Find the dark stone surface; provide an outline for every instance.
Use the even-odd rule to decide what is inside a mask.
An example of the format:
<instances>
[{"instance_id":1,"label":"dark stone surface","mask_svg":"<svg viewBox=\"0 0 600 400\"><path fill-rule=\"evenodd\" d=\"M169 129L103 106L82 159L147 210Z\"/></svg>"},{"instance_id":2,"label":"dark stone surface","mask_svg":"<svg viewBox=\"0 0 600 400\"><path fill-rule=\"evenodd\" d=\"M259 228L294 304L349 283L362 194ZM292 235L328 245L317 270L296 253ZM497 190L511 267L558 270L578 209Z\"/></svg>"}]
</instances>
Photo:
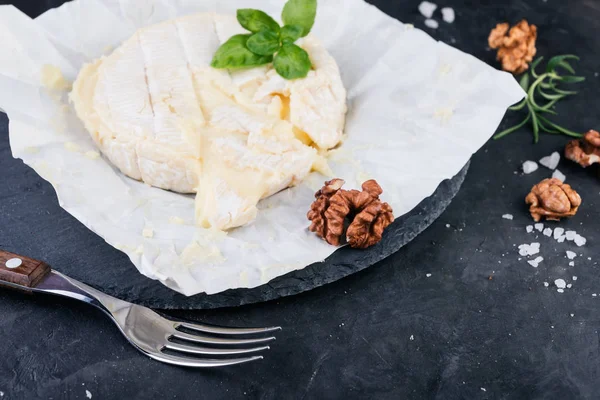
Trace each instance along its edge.
<instances>
[{"instance_id":1,"label":"dark stone surface","mask_svg":"<svg viewBox=\"0 0 600 400\"><path fill-rule=\"evenodd\" d=\"M585 200L578 216L559 225L580 232L589 242L581 248L524 232L531 221L522 200L532 185L551 173L543 168L531 175L514 174L524 160L536 160L564 147L566 137L544 135L540 144L532 145L529 131L525 128L501 141L488 143L474 158L462 189L443 215L412 242L379 264L315 290L270 302L241 307L199 311L168 311L175 316L233 326L261 326L277 324L285 327L263 362L213 371L192 371L158 364L144 357L124 341L114 326L98 312L82 304L54 298L32 296L0 290L0 383L1 399L84 399L88 389L95 399L180 398L334 399L338 398L543 399L598 398L600 362L599 320L600 282L598 263L600 183L593 170L583 170L563 160L559 168ZM489 28L501 20L526 18L540 27L539 53L546 56L575 52L583 57L577 71L589 78L579 96L559 105L556 120L580 132L599 125L595 101L599 89L600 41L597 36L600 5L597 1L515 1L509 2L456 0L437 3L455 7L458 21L429 33L492 64L495 55L484 47ZM35 199L47 196L48 186L42 183L23 185L13 176L23 174L23 182L31 182L35 173L12 159L4 145L0 150L0 219L0 247L45 259L46 254L64 254L65 262L75 265L95 259L99 275L113 257L111 248L98 238L82 250L77 238L86 229L53 204L43 204ZM419 0L394 1L373 1L385 12L423 28L423 19L416 10ZM520 259L513 245L540 241L545 259L536 269ZM558 277L571 282L571 276L578 276L571 289L560 295L551 284ZM24 1L20 3L33 15L42 11L42 5ZM579 254L571 268L563 253L569 248ZM513 222L500 218L505 212L515 215ZM40 231L48 240L31 241ZM503 126L517 121L512 115Z\"/></svg>"}]
</instances>

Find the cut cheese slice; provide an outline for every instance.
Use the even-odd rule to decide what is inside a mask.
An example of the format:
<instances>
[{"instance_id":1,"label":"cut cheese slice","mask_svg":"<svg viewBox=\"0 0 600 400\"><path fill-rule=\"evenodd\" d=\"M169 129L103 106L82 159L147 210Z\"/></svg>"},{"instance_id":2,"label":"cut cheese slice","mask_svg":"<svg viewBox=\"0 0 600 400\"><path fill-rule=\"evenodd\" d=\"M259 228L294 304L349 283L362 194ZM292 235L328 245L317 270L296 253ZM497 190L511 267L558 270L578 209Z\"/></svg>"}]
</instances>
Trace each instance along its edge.
<instances>
[{"instance_id":1,"label":"cut cheese slice","mask_svg":"<svg viewBox=\"0 0 600 400\"><path fill-rule=\"evenodd\" d=\"M309 36L298 43L309 52L314 68L305 79L285 81L269 66L231 72L213 69L209 64L218 47L231 36L244 31L234 17L205 13L171 20L139 30L111 54L84 66L74 84L71 98L77 114L104 155L126 175L156 187L183 193L197 193L197 224L218 229L229 229L249 223L256 218L258 201L302 180L315 168L324 165L318 151L336 146L342 138L346 111L346 95L337 64L318 40Z\"/></svg>"}]
</instances>

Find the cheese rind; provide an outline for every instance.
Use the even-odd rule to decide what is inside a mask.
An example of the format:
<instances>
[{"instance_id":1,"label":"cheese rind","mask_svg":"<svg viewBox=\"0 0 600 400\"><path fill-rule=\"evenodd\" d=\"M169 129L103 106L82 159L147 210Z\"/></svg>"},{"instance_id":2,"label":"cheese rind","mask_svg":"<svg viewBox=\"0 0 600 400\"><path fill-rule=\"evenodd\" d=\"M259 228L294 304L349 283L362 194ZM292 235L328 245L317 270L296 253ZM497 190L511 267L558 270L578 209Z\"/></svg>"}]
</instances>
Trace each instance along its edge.
<instances>
[{"instance_id":1,"label":"cheese rind","mask_svg":"<svg viewBox=\"0 0 600 400\"><path fill-rule=\"evenodd\" d=\"M324 164L317 151L335 147L342 138L346 109L346 96L337 65L319 41L309 36L298 43L309 52L314 68L305 79L285 81L269 66L232 72L210 68L212 56L221 44L242 29L234 17L205 13L171 20L139 30L111 54L84 66L73 86L71 97L75 110L99 148L111 162L126 175L156 187L183 193L197 193L197 221L202 226L227 229L243 225L255 219L258 201L304 179L314 167Z\"/></svg>"}]
</instances>

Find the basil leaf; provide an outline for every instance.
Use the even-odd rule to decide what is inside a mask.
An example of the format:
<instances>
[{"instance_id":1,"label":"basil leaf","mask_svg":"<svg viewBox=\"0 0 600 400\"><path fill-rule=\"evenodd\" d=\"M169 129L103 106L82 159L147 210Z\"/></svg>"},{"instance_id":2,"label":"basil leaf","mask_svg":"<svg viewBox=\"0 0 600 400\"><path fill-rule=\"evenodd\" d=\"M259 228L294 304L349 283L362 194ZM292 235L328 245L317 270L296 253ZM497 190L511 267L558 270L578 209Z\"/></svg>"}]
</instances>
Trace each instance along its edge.
<instances>
[{"instance_id":1,"label":"basil leaf","mask_svg":"<svg viewBox=\"0 0 600 400\"><path fill-rule=\"evenodd\" d=\"M278 23L274 19L264 12L256 9L237 9L237 18L242 27L251 32L256 33L267 30L279 33L280 27Z\"/></svg>"},{"instance_id":2,"label":"basil leaf","mask_svg":"<svg viewBox=\"0 0 600 400\"><path fill-rule=\"evenodd\" d=\"M246 47L247 42L251 35L247 34L248 35L236 35L232 37L219 48L215 54L211 64L212 67L220 69L226 68L230 69L259 66L270 63L274 58L271 56L263 56L255 54Z\"/></svg>"},{"instance_id":3,"label":"basil leaf","mask_svg":"<svg viewBox=\"0 0 600 400\"><path fill-rule=\"evenodd\" d=\"M251 36L248 40L246 45L248 49L254 53L259 55L266 56L273 55L280 47L279 37L276 33L268 31L262 31Z\"/></svg>"},{"instance_id":4,"label":"basil leaf","mask_svg":"<svg viewBox=\"0 0 600 400\"><path fill-rule=\"evenodd\" d=\"M278 73L280 75L286 79L291 80L306 77L311 68L311 62L308 54L305 50L294 44L284 44L274 58L273 64L275 69Z\"/></svg>"},{"instance_id":5,"label":"basil leaf","mask_svg":"<svg viewBox=\"0 0 600 400\"><path fill-rule=\"evenodd\" d=\"M280 36L282 43L292 43L301 37L303 33L303 29L299 26L295 25L286 25L281 29Z\"/></svg>"},{"instance_id":6,"label":"basil leaf","mask_svg":"<svg viewBox=\"0 0 600 400\"><path fill-rule=\"evenodd\" d=\"M296 25L303 29L301 36L302 37L306 36L311 30L315 21L317 9L317 0L289 0L284 7L282 14L282 19L285 25Z\"/></svg>"}]
</instances>

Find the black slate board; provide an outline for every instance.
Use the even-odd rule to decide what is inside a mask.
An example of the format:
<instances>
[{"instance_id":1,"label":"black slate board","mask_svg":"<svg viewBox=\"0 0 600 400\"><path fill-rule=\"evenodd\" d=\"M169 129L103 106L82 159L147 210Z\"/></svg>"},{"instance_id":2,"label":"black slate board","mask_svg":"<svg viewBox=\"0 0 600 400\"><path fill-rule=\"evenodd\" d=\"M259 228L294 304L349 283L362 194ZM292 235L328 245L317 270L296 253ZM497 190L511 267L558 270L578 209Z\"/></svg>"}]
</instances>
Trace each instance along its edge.
<instances>
[{"instance_id":1,"label":"black slate board","mask_svg":"<svg viewBox=\"0 0 600 400\"><path fill-rule=\"evenodd\" d=\"M468 170L466 165L455 178L443 182L432 196L422 201L414 210L395 221L388 229L381 243L367 250L356 250L346 247L339 250L323 262L313 264L301 270L291 272L257 288L230 290L210 296L204 294L186 297L140 274L124 254L110 247L97 236L79 223L64 220L73 218L58 206L55 191L32 170L21 162L11 159L6 132L0 132L0 171L6 171L4 182L9 192L20 194L11 198L11 203L1 203L0 208L0 226L11 226L13 234L5 235L0 234L0 248L47 261L53 268L117 298L154 308L167 309L207 309L237 306L266 301L307 291L338 280L373 265L394 253L413 239L426 228L444 211L458 191ZM47 232L52 232L54 226L67 226L70 228L48 238ZM14 237L14 232L27 233L23 238ZM21 246L16 247L10 246L11 238ZM24 241L32 245L32 249L23 248Z\"/></svg>"}]
</instances>

